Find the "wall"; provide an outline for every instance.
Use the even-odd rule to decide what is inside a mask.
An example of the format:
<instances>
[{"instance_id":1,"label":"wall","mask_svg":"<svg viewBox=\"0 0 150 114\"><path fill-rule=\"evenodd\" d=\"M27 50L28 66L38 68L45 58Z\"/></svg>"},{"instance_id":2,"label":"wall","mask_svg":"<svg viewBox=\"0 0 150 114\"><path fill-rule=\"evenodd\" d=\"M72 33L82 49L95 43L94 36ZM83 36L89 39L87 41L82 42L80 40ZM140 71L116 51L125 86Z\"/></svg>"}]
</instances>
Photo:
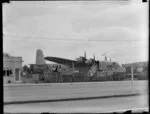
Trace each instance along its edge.
<instances>
[{"instance_id":1,"label":"wall","mask_svg":"<svg viewBox=\"0 0 150 114\"><path fill-rule=\"evenodd\" d=\"M16 80L15 81L16 77L16 74L15 69L18 69L19 70L19 74L18 77L19 75L19 80L17 81L20 81L20 75L22 67L22 61L23 63L22 58L23 57L14 57L7 55L3 54L3 71L6 70L4 71L11 70L12 72L12 74L8 76L9 75L6 76L5 74L5 77L3 73L3 79L4 83L7 83L10 79L11 82L15 82Z\"/></svg>"}]
</instances>

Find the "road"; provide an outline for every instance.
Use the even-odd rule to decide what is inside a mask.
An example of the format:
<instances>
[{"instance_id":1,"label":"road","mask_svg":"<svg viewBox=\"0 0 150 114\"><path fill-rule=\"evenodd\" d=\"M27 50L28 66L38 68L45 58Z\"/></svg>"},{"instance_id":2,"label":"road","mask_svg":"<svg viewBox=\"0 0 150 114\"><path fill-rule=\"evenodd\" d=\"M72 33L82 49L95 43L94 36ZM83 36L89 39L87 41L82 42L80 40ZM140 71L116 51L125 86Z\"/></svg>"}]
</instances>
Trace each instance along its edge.
<instances>
[{"instance_id":1,"label":"road","mask_svg":"<svg viewBox=\"0 0 150 114\"><path fill-rule=\"evenodd\" d=\"M42 103L37 103L21 104L5 105L4 108L4 112L23 113L21 112L29 113L33 113L50 112L56 112L60 113L75 112L73 113L83 112L88 113L93 112L97 113L98 112L113 112L129 110L135 109L139 109L139 110L143 109L148 108L147 97L143 96L139 96L135 97L125 97L111 98L105 99L89 100L71 101L56 102Z\"/></svg>"},{"instance_id":2,"label":"road","mask_svg":"<svg viewBox=\"0 0 150 114\"><path fill-rule=\"evenodd\" d=\"M131 93L132 86L130 81L122 81L120 82L99 82L93 83L95 82L87 83L76 83L70 84L72 83L58 84L53 84L37 86L38 85L22 86L4 87L4 101L28 100L45 99L62 98L88 96L92 96L112 94L120 94ZM38 103L18 104L4 105L4 111L7 112L16 112L14 113L21 112L100 112L111 111L131 109L137 109L146 108L148 107L147 98L148 100L147 93L147 81L135 81L134 84L134 89L142 94L138 96L122 97L114 98L110 98L91 100L70 101L56 102Z\"/></svg>"}]
</instances>

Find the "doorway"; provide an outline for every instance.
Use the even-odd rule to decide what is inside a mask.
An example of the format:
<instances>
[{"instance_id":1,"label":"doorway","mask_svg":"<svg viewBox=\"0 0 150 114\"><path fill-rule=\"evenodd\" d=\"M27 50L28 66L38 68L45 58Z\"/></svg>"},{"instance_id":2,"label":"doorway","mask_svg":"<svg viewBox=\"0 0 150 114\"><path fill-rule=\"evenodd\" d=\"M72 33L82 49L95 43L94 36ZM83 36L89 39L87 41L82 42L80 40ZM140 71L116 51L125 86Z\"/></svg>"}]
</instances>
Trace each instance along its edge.
<instances>
[{"instance_id":1,"label":"doorway","mask_svg":"<svg viewBox=\"0 0 150 114\"><path fill-rule=\"evenodd\" d=\"M19 69L15 69L15 81L19 81Z\"/></svg>"}]
</instances>

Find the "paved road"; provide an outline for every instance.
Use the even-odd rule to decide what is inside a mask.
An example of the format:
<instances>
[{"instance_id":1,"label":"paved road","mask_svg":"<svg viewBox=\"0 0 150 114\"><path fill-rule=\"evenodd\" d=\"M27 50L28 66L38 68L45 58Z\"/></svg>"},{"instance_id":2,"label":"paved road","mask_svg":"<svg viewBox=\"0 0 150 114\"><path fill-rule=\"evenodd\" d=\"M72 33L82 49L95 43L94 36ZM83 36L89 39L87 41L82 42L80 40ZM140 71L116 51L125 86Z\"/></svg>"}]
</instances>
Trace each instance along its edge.
<instances>
[{"instance_id":1,"label":"paved road","mask_svg":"<svg viewBox=\"0 0 150 114\"><path fill-rule=\"evenodd\" d=\"M80 112L84 112L88 113L93 112L97 113L98 112L115 112L120 111L131 110L142 111L146 109L148 110L147 96L143 94L144 95L139 96L129 97L124 97L112 98L102 99L90 100L72 101L55 102L43 103L37 103L21 104L5 105L4 108L4 112L19 113L23 112L28 113L33 113L50 112L61 112L65 113L70 112L76 112L74 113Z\"/></svg>"},{"instance_id":2,"label":"paved road","mask_svg":"<svg viewBox=\"0 0 150 114\"><path fill-rule=\"evenodd\" d=\"M38 85L40 86L35 85L31 85L13 86L4 86L4 102L19 101L36 100L43 99L41 100L56 99L69 98L82 97L101 96L109 95L126 94L131 94L132 92L132 86L130 81L120 81L116 82L98 82L92 83L94 82L86 83L73 83L55 84L57 83L46 85ZM135 81L134 83L134 87L137 92L140 93L144 90L146 91L147 82L143 81Z\"/></svg>"},{"instance_id":3,"label":"paved road","mask_svg":"<svg viewBox=\"0 0 150 114\"><path fill-rule=\"evenodd\" d=\"M38 86L37 85L33 86L29 85L21 86L4 87L4 101L11 101L22 100L45 99L62 98L88 96L102 95L115 94L122 94L131 93L131 82L127 81L122 81L124 82L108 82L88 83L77 83L69 84L71 83L59 84L54 84ZM147 81L136 81L135 80L134 85L135 90L143 94L139 95L141 96L124 97L112 98L102 99L78 101L68 101L58 102L40 103L22 104L4 105L4 111L7 112L59 112L95 112L114 111L119 109L119 110L136 108L140 109L143 108L148 107L147 102Z\"/></svg>"}]
</instances>

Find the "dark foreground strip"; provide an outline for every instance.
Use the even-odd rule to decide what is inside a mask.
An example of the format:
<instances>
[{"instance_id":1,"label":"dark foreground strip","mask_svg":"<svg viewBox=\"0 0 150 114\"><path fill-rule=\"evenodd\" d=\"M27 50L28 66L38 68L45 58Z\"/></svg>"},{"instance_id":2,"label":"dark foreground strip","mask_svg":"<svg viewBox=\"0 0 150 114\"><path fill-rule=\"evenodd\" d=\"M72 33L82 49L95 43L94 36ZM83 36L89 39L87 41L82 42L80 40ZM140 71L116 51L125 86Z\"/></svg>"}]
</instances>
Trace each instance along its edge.
<instances>
[{"instance_id":1,"label":"dark foreground strip","mask_svg":"<svg viewBox=\"0 0 150 114\"><path fill-rule=\"evenodd\" d=\"M123 97L136 96L141 94L137 93L134 93L136 94L131 94L121 95L117 95L103 96L88 97L73 98L56 99L44 100L37 100L23 101L16 101L8 102L4 102L4 105L17 104L33 103L39 103L43 102L41 103L48 102L55 102L68 101L79 100L83 100L98 99L108 98L119 97Z\"/></svg>"}]
</instances>

